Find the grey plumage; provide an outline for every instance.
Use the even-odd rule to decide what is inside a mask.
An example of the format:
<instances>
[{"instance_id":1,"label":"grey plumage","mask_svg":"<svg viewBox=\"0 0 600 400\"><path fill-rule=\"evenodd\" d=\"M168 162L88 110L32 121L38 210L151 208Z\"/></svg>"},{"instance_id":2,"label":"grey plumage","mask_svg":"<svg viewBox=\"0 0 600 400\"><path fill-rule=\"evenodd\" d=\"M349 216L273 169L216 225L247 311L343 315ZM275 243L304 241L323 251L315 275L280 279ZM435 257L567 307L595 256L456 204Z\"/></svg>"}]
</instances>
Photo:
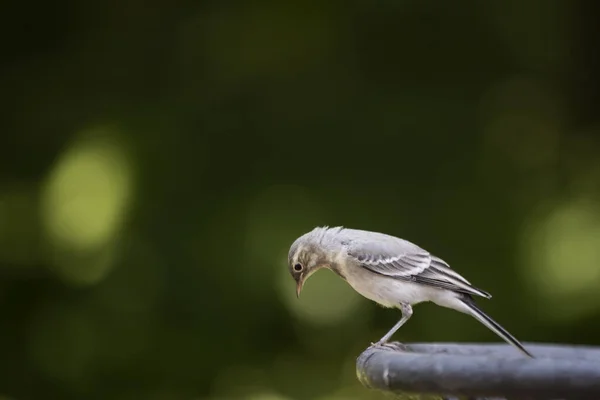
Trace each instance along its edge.
<instances>
[{"instance_id":1,"label":"grey plumage","mask_svg":"<svg viewBox=\"0 0 600 400\"><path fill-rule=\"evenodd\" d=\"M388 340L394 332L408 320L412 314L412 306L421 302L428 301L469 314L481 322L505 340L518 348L527 355L531 356L517 340L476 306L472 296L491 298L490 294L476 287L455 271L444 261L411 242L392 236L381 233L338 227L318 227L298 238L291 246L288 256L289 271L296 281L298 296L307 278L321 268L328 268L335 272L350 284L360 294L386 307L396 307L402 311L403 317L378 343L382 343Z\"/></svg>"},{"instance_id":2,"label":"grey plumage","mask_svg":"<svg viewBox=\"0 0 600 400\"><path fill-rule=\"evenodd\" d=\"M348 230L348 234L356 239L347 239L346 243L348 255L353 258L364 267L375 273L394 278L406 280L431 286L483 297L490 299L490 294L474 287L463 277L451 269L447 263L431 254L414 244L405 240L382 234L372 233L372 238L364 238L364 231Z\"/></svg>"}]
</instances>

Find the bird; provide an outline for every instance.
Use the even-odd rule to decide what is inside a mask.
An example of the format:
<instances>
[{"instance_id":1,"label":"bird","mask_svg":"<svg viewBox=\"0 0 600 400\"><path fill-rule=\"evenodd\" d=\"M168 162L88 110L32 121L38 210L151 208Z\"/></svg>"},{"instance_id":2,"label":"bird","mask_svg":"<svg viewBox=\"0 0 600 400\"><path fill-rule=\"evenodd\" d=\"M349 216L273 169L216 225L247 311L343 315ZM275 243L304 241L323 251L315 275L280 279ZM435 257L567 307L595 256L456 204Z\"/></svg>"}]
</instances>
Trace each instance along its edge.
<instances>
[{"instance_id":1,"label":"bird","mask_svg":"<svg viewBox=\"0 0 600 400\"><path fill-rule=\"evenodd\" d=\"M389 340L412 316L414 305L425 302L429 302L470 315L528 357L534 357L518 340L477 306L474 297L492 298L491 294L475 287L441 259L409 241L383 233L347 228L340 226L335 227L324 226L317 227L297 238L292 244L288 253L288 269L296 284L296 294L299 298L305 282L319 269L329 269L349 284L356 292L386 308L398 308L401 312L401 319L378 341L371 344L375 346L385 345Z\"/></svg>"}]
</instances>

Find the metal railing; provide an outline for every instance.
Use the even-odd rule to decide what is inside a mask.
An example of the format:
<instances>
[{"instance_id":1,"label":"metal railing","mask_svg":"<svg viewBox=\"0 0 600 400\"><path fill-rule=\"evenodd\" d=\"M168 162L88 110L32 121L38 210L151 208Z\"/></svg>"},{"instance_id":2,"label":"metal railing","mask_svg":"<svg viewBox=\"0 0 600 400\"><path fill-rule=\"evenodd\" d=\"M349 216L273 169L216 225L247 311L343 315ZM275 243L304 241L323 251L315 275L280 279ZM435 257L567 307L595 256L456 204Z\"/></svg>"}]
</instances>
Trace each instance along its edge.
<instances>
[{"instance_id":1,"label":"metal railing","mask_svg":"<svg viewBox=\"0 0 600 400\"><path fill-rule=\"evenodd\" d=\"M600 400L600 349L591 347L523 343L536 358L527 358L511 346L502 344L409 344L392 343L382 346L371 346L357 358L357 377L365 387L398 394L430 394L443 396L447 399L462 396L472 399L482 398L535 400L539 399Z\"/></svg>"}]
</instances>

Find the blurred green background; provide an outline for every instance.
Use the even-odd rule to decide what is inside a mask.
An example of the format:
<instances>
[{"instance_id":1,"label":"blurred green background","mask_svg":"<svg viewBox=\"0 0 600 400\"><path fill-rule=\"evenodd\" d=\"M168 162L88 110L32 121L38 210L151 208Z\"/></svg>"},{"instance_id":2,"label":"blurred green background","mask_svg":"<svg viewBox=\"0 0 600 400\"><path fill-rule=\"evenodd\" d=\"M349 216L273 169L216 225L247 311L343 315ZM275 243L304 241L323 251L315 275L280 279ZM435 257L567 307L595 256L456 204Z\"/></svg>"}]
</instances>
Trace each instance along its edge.
<instances>
[{"instance_id":1,"label":"blurred green background","mask_svg":"<svg viewBox=\"0 0 600 400\"><path fill-rule=\"evenodd\" d=\"M379 231L409 239L439 256L495 298L479 304L521 341L600 344L600 123L599 115L600 73L595 5L592 1L435 1L431 0L242 2L68 1L27 3L7 0L0 14L0 111L0 397L4 399L196 399L293 400L381 399L384 395L363 389L355 380L354 358L400 319L399 311L385 310L360 297L332 273L323 270L309 280L299 301L285 263L292 240L320 224ZM417 306L413 319L393 338L404 341L496 342L500 339L470 317L428 304Z\"/></svg>"}]
</instances>

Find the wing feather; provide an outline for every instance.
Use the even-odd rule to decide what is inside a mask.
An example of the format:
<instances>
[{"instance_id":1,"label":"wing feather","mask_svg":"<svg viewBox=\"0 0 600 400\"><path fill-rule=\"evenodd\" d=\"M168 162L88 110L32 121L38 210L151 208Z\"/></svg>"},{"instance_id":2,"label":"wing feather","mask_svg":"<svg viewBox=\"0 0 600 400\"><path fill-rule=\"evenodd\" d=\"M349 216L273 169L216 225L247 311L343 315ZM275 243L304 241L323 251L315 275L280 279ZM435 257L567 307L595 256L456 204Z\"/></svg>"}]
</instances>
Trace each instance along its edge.
<instances>
[{"instance_id":1,"label":"wing feather","mask_svg":"<svg viewBox=\"0 0 600 400\"><path fill-rule=\"evenodd\" d=\"M374 240L349 240L345 242L347 254L354 259L364 267L375 273L397 279L405 280L462 293L490 298L490 294L474 287L463 277L451 268L445 261L432 255L423 249L405 240L386 235L382 235Z\"/></svg>"}]
</instances>

